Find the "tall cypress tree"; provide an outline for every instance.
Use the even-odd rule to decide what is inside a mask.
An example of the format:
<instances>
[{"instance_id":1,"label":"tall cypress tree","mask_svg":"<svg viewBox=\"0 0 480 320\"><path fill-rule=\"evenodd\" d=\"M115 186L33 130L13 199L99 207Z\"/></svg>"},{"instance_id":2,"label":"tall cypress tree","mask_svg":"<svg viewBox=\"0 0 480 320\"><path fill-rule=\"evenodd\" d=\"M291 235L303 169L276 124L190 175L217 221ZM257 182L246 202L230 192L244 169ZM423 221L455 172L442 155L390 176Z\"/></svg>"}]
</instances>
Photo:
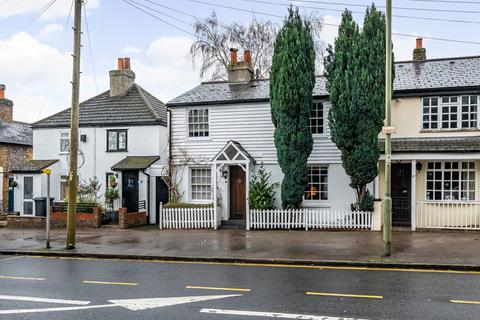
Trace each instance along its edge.
<instances>
[{"instance_id":1,"label":"tall cypress tree","mask_svg":"<svg viewBox=\"0 0 480 320\"><path fill-rule=\"evenodd\" d=\"M378 163L380 152L378 145L378 136L383 126L385 114L384 110L385 92L385 16L372 5L367 9L362 32L353 20L351 13L347 9L343 14L338 36L335 41L334 48L329 47L325 65L328 88L332 105L329 114L329 123L333 140L341 152L343 166L346 172L350 177L350 186L355 189L357 198L355 209L360 210L370 210L372 205L366 205L366 187L378 174Z\"/></svg>"},{"instance_id":2,"label":"tall cypress tree","mask_svg":"<svg viewBox=\"0 0 480 320\"><path fill-rule=\"evenodd\" d=\"M289 9L289 13L276 39L272 64L270 86L270 100L272 119L275 129L274 137L278 162L284 175L281 187L281 199L283 208L297 208L301 206L305 189L307 185L307 176L308 172L307 161L313 146L313 139L309 127L309 120L312 108L312 94L315 83L315 49L309 24L301 19L298 10Z\"/></svg>"}]
</instances>

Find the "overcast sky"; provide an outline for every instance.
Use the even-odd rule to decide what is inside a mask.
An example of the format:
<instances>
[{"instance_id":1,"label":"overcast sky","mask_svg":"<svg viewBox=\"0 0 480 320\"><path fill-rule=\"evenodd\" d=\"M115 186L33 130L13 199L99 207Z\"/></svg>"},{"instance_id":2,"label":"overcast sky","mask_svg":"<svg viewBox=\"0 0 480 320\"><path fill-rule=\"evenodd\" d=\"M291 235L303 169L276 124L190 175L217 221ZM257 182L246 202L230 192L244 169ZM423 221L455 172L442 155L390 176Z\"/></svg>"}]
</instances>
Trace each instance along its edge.
<instances>
[{"instance_id":1,"label":"overcast sky","mask_svg":"<svg viewBox=\"0 0 480 320\"><path fill-rule=\"evenodd\" d=\"M81 101L108 89L108 71L116 67L116 57L132 57L132 69L136 72L138 84L165 102L197 85L201 81L189 55L189 48L193 40L192 35L163 23L128 5L123 0L88 0L86 5L92 55L92 61L85 25L83 37L81 92ZM0 82L7 85L6 96L14 101L14 118L21 121L34 122L70 106L70 96L72 29L72 18L67 21L72 0L57 0L44 14L34 21L40 9L51 0L0 0ZM461 1L470 3L444 3L445 0L428 1L420 0L393 0L394 6L406 8L421 8L421 10L394 9L394 15L469 21L469 23L461 22L411 19L404 17L394 17L393 30L397 33L480 42L478 33L480 21L480 1L469 0ZM202 19L215 10L220 20L226 23L232 22L247 23L254 14L186 0L152 0L159 3ZM295 3L301 6L315 6L326 24L339 24L341 11L346 7L356 12L363 12L365 8L357 5L365 5L372 2L364 0L327 0L321 1L306 0ZM201 0L209 3L231 6L259 12L255 16L281 24L282 19L261 14L285 15L286 7L271 3L288 4L286 0L253 1L249 0ZM424 40L428 58L448 57L480 54L480 44L470 44L430 40ZM415 37L394 36L394 48L397 60L409 60L415 44ZM158 14L156 15L187 31L193 32L189 24L195 19L161 7L155 7L160 11L187 22L187 25ZM338 32L336 27L325 25L321 39L328 43L332 42ZM438 12L431 10L461 10L466 12ZM355 13L354 17L361 23L364 15ZM309 14L313 9L303 7L299 10ZM147 0L134 0L153 7ZM379 6L385 5L385 1L374 1Z\"/></svg>"}]
</instances>

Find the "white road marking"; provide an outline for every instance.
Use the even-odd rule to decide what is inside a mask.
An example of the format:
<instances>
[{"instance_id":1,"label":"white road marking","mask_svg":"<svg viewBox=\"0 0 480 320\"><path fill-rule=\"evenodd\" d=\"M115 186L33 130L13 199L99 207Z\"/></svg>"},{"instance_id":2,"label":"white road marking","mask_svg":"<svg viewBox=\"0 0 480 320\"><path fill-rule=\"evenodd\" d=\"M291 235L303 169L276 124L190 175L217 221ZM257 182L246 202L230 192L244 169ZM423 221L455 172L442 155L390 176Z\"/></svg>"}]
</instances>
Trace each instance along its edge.
<instances>
[{"instance_id":1,"label":"white road marking","mask_svg":"<svg viewBox=\"0 0 480 320\"><path fill-rule=\"evenodd\" d=\"M24 258L24 256L15 256L13 257L7 257L9 258L0 259L0 263L2 261L10 260L14 260L17 259Z\"/></svg>"},{"instance_id":2,"label":"white road marking","mask_svg":"<svg viewBox=\"0 0 480 320\"><path fill-rule=\"evenodd\" d=\"M22 280L26 280L39 281L43 281L47 279L43 278L38 278L28 277L10 276L6 276L0 275L0 279L5 279Z\"/></svg>"},{"instance_id":3,"label":"white road marking","mask_svg":"<svg viewBox=\"0 0 480 320\"><path fill-rule=\"evenodd\" d=\"M63 307L35 308L33 309L22 309L0 310L0 315L9 314L19 314L42 313L52 312L73 311L117 307L122 307L134 311L165 307L180 304L193 303L193 302L213 300L241 296L241 294L235 295L220 295L202 296L180 297L155 298L135 299L108 300L112 304L94 305L85 306Z\"/></svg>"},{"instance_id":4,"label":"white road marking","mask_svg":"<svg viewBox=\"0 0 480 320\"><path fill-rule=\"evenodd\" d=\"M288 319L311 320L363 320L361 319L348 318L340 317L319 316L311 315L293 314L270 312L247 311L237 310L210 309L201 309L200 312L203 313L215 314L228 315L235 315L256 317L279 318Z\"/></svg>"},{"instance_id":5,"label":"white road marking","mask_svg":"<svg viewBox=\"0 0 480 320\"><path fill-rule=\"evenodd\" d=\"M6 300L27 301L34 302L55 303L60 304L81 305L87 305L91 302L89 301L74 300L56 299L44 298L34 297L18 296L4 295L0 295L0 300Z\"/></svg>"},{"instance_id":6,"label":"white road marking","mask_svg":"<svg viewBox=\"0 0 480 320\"><path fill-rule=\"evenodd\" d=\"M42 308L30 309L26 309L4 310L0 310L0 315L5 314L18 314L39 313L54 312L69 311L73 311L100 308L117 307L117 305L111 304L107 304L103 305L96 305L86 306L64 307Z\"/></svg>"},{"instance_id":7,"label":"white road marking","mask_svg":"<svg viewBox=\"0 0 480 320\"><path fill-rule=\"evenodd\" d=\"M111 300L107 300L116 305L135 311L176 305L179 304L191 303L195 302L213 300L242 296L241 294L236 294L234 295L217 295L201 296L179 297L158 298L144 299L133 299Z\"/></svg>"}]
</instances>

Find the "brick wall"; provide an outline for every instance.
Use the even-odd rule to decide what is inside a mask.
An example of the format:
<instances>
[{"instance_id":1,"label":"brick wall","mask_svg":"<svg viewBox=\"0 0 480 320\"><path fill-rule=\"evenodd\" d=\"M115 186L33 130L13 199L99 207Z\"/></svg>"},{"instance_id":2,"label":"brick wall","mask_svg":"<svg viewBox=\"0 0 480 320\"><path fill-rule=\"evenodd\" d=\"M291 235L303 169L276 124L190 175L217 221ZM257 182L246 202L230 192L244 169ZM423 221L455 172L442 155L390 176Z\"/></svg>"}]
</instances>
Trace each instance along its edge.
<instances>
[{"instance_id":1,"label":"brick wall","mask_svg":"<svg viewBox=\"0 0 480 320\"><path fill-rule=\"evenodd\" d=\"M20 228L45 228L45 223L46 217L25 216L9 215L7 217L7 227L16 229ZM100 228L101 226L102 212L101 208L93 208L93 213L77 213L76 218L76 226L80 228ZM51 228L59 228L66 227L67 223L67 212L52 212L51 221Z\"/></svg>"},{"instance_id":2,"label":"brick wall","mask_svg":"<svg viewBox=\"0 0 480 320\"><path fill-rule=\"evenodd\" d=\"M76 226L82 228L101 228L102 212L101 208L93 208L93 213L76 213ZM67 223L67 212L52 212L52 227L59 228L66 227Z\"/></svg>"},{"instance_id":3,"label":"brick wall","mask_svg":"<svg viewBox=\"0 0 480 320\"><path fill-rule=\"evenodd\" d=\"M30 146L15 145L5 144L0 144L0 167L4 167L5 172L12 166L24 163L27 159L28 160L32 159L32 147ZM2 193L4 201L3 202L3 212L8 212L8 203L9 181L9 174L5 173L3 177Z\"/></svg>"},{"instance_id":4,"label":"brick wall","mask_svg":"<svg viewBox=\"0 0 480 320\"><path fill-rule=\"evenodd\" d=\"M127 212L127 208L119 208L119 228L120 228L124 229L133 227L147 224L147 217L146 212L139 212L129 213Z\"/></svg>"},{"instance_id":5,"label":"brick wall","mask_svg":"<svg viewBox=\"0 0 480 320\"><path fill-rule=\"evenodd\" d=\"M7 227L15 229L34 228L45 228L45 222L46 218L44 217L26 216L8 215L7 218Z\"/></svg>"}]
</instances>

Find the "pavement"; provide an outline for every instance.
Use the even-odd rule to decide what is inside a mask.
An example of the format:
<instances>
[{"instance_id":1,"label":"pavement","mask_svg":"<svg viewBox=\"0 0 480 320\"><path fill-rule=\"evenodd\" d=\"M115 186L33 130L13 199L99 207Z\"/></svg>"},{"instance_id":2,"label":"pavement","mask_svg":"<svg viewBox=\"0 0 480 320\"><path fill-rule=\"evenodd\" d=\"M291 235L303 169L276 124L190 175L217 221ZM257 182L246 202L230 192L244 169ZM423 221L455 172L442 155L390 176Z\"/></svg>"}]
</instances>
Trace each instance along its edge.
<instances>
[{"instance_id":1,"label":"pavement","mask_svg":"<svg viewBox=\"0 0 480 320\"><path fill-rule=\"evenodd\" d=\"M7 254L52 255L139 259L146 259L255 262L262 263L354 265L362 266L428 268L466 270L480 270L480 232L423 232L393 231L393 255L388 258L382 257L382 233L376 232L273 231L216 230L159 230L154 226L145 226L140 228L130 229L117 229L109 228L77 230L77 244L74 250L65 250L66 229L52 229L51 238L52 249L46 250L44 230L34 229L26 229L16 230L4 228L0 229L0 253Z\"/></svg>"},{"instance_id":2,"label":"pavement","mask_svg":"<svg viewBox=\"0 0 480 320\"><path fill-rule=\"evenodd\" d=\"M97 319L181 319L217 320L280 319L326 320L375 319L405 320L419 319L426 320L477 319L480 312L480 272L398 269L365 269L352 267L244 264L236 263L141 261L62 257L1 256L0 261L0 319L76 319L80 320Z\"/></svg>"}]
</instances>

